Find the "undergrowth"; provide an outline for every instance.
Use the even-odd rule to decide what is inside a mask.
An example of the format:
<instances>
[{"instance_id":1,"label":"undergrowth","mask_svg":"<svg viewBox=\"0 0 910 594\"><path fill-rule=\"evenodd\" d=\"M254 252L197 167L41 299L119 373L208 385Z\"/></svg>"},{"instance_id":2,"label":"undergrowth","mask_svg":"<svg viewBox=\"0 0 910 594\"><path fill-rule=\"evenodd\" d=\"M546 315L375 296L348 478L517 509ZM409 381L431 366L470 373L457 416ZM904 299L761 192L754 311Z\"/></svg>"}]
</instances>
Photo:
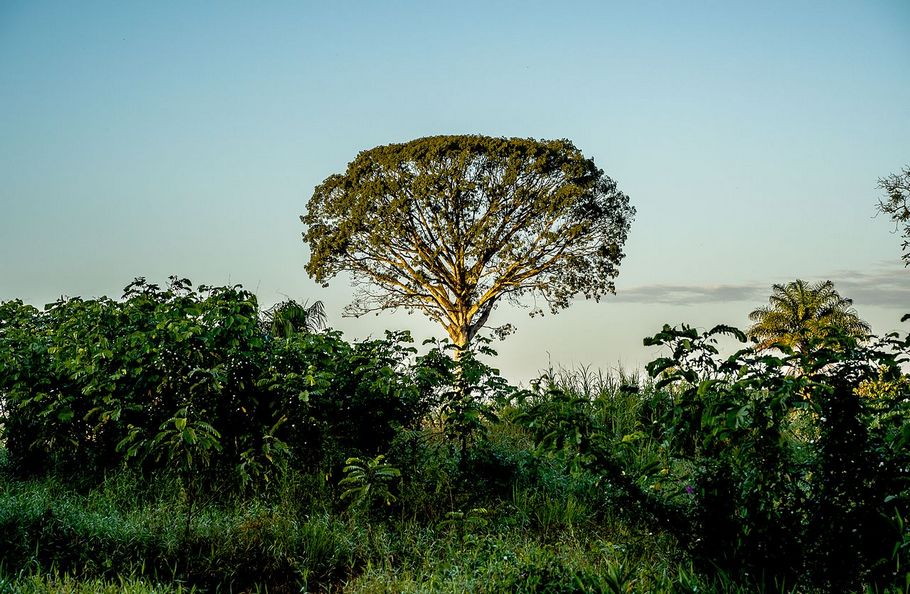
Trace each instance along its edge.
<instances>
[{"instance_id":1,"label":"undergrowth","mask_svg":"<svg viewBox=\"0 0 910 594\"><path fill-rule=\"evenodd\" d=\"M177 278L166 291L137 279L121 302L61 300L41 312L18 301L0 304L0 592L9 592L231 592L831 592L910 593L910 384L905 373L910 339L893 335L864 341L830 332L798 351L781 344L775 354L747 347L723 357L715 345L721 334L745 341L741 331L721 326L706 332L668 326L645 342L664 352L647 367L648 375L553 369L527 388L511 387L488 362L494 354L483 340L453 358L447 345L434 343L419 357L406 333L350 344L338 334L264 323L253 295L236 288L193 288Z\"/></svg>"}]
</instances>

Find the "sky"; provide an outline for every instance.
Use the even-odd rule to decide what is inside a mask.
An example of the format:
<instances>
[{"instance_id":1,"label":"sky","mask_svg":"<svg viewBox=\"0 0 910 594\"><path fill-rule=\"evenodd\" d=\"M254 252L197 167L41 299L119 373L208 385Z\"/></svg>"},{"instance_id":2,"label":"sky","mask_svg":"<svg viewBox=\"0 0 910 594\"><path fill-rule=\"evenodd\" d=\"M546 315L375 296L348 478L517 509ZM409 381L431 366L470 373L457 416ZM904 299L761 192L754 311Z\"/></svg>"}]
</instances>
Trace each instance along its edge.
<instances>
[{"instance_id":1,"label":"sky","mask_svg":"<svg viewBox=\"0 0 910 594\"><path fill-rule=\"evenodd\" d=\"M383 335L385 329L410 329L417 340L445 333L419 315L391 314L355 319L341 317L352 287L342 276L323 289L303 271L308 256L299 219L316 185L368 148L438 133L570 139L627 193L636 210L614 294L597 303L580 300L558 315L531 319L523 309L503 305L492 315L491 324L514 323L517 333L493 346L500 352L494 363L510 381L525 382L549 367L635 370L660 353L641 344L666 323L709 328L722 322L746 328L748 312L766 303L773 283L829 279L878 333L908 329L899 318L910 310L910 272L900 262L900 236L885 215L876 216L877 180L910 164L910 1L797 2L397 2L52 2L0 1L0 300L19 298L39 306L63 296L118 296L135 276L163 284L171 274L209 285L242 284L267 305L288 298L324 301L330 324L351 340Z\"/></svg>"}]
</instances>

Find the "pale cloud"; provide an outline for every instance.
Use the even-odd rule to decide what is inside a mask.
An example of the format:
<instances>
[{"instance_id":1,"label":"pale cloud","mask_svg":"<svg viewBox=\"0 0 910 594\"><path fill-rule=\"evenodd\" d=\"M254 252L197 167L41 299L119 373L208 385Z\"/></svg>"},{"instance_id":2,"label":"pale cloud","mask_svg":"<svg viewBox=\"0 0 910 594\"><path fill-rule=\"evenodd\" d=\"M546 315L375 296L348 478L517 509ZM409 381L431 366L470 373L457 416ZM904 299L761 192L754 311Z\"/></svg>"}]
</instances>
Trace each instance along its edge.
<instances>
[{"instance_id":1,"label":"pale cloud","mask_svg":"<svg viewBox=\"0 0 910 594\"><path fill-rule=\"evenodd\" d=\"M903 309L910 311L910 270L902 267L875 269L868 271L840 271L830 277L841 295L853 299L856 305L872 305L890 308Z\"/></svg>"},{"instance_id":2,"label":"pale cloud","mask_svg":"<svg viewBox=\"0 0 910 594\"><path fill-rule=\"evenodd\" d=\"M681 305L690 305L704 303L747 301L754 301L761 298L768 290L759 284L689 285L653 284L617 289L617 293L611 300L622 302L672 304Z\"/></svg>"},{"instance_id":3,"label":"pale cloud","mask_svg":"<svg viewBox=\"0 0 910 594\"><path fill-rule=\"evenodd\" d=\"M774 283L790 282L782 279L743 284L706 284L698 285L662 284L644 285L618 288L615 296L611 297L612 301L651 304L691 305L736 302L748 302L758 305L766 302ZM827 276L803 277L810 281L831 280L840 294L854 300L854 304L910 310L910 270L898 267L872 269L868 271L842 270Z\"/></svg>"}]
</instances>

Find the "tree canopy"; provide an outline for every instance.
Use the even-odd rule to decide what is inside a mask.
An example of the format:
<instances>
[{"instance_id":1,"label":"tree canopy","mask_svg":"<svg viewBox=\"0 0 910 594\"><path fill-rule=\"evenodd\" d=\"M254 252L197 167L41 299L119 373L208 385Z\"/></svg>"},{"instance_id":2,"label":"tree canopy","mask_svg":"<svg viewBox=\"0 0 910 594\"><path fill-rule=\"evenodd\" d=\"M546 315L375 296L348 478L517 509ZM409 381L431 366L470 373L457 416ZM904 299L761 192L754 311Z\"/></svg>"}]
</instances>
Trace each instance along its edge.
<instances>
[{"instance_id":1,"label":"tree canopy","mask_svg":"<svg viewBox=\"0 0 910 594\"><path fill-rule=\"evenodd\" d=\"M910 265L910 166L906 166L901 172L879 179L879 188L885 192L886 198L879 201L879 211L889 215L897 226L903 224L902 234L904 239L902 246L904 251L903 258L905 266Z\"/></svg>"},{"instance_id":2,"label":"tree canopy","mask_svg":"<svg viewBox=\"0 0 910 594\"><path fill-rule=\"evenodd\" d=\"M342 173L329 176L315 190L301 219L307 228L303 235L311 250L306 272L323 285L341 271L350 273L356 292L346 312L351 315L396 308L421 312L442 325L455 345L464 347L487 322L493 309L505 298L517 301L525 295L540 299L554 313L568 306L575 295L596 299L615 291L614 284L634 210L615 182L567 140L541 140L464 135L430 137L363 150Z\"/></svg>"},{"instance_id":3,"label":"tree canopy","mask_svg":"<svg viewBox=\"0 0 910 594\"><path fill-rule=\"evenodd\" d=\"M870 326L858 317L851 300L843 297L836 291L831 281L823 281L812 284L799 279L786 284L774 284L768 305L756 309L749 314L749 319L754 322L747 334L759 343L759 349L771 348L775 343L786 345L805 353L814 339L821 339L834 330L859 338L865 337L871 330Z\"/></svg>"}]
</instances>

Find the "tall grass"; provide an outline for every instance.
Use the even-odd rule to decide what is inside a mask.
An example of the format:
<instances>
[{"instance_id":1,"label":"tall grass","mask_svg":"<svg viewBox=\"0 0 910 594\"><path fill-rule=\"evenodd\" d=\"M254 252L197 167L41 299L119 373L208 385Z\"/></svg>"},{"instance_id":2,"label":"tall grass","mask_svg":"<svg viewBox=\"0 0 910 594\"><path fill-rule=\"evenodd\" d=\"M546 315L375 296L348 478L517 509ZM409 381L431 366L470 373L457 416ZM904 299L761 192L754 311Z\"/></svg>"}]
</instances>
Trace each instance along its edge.
<instances>
[{"instance_id":1,"label":"tall grass","mask_svg":"<svg viewBox=\"0 0 910 594\"><path fill-rule=\"evenodd\" d=\"M22 568L32 566L57 568L63 577L74 575L103 578L131 575L154 581L183 582L207 589L250 588L265 579L274 586L295 587L332 582L348 574L362 556L364 528L320 509L301 508L296 500L251 500L225 505L209 505L193 514L187 528L184 520L189 510L179 491L147 494L145 498L132 498L143 483L132 475L113 477L87 493L78 493L53 480L6 483L0 491L0 551L7 572L17 573Z\"/></svg>"}]
</instances>

